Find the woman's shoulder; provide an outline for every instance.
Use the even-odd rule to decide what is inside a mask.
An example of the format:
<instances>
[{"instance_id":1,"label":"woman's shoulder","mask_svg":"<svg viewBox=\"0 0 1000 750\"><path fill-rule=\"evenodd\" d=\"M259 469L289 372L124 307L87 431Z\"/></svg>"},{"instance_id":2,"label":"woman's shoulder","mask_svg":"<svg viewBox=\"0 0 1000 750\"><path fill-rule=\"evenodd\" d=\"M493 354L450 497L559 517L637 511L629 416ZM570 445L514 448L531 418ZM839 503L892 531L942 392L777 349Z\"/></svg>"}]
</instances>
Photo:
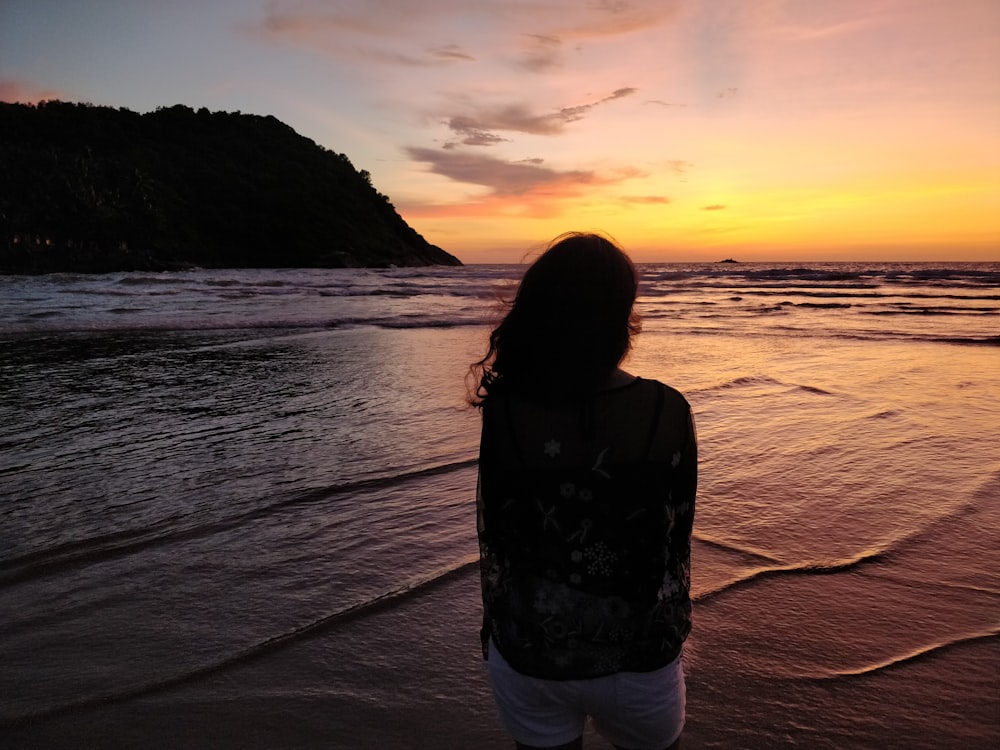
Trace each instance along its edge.
<instances>
[{"instance_id":1,"label":"woman's shoulder","mask_svg":"<svg viewBox=\"0 0 1000 750\"><path fill-rule=\"evenodd\" d=\"M619 393L624 397L630 400L639 402L640 406L658 402L669 408L680 409L690 409L689 404L686 398L679 390L668 384L656 379L634 376L630 382L608 393Z\"/></svg>"},{"instance_id":2,"label":"woman's shoulder","mask_svg":"<svg viewBox=\"0 0 1000 750\"><path fill-rule=\"evenodd\" d=\"M669 412L688 411L690 407L686 398L678 389L657 379L638 376L619 370L609 381L606 387L583 397L582 402L604 402L624 410L634 409L644 411L657 406ZM580 411L581 397L564 399L542 400L498 389L496 393L492 393L483 405L483 417L492 417L491 421L510 413L512 409L520 413L524 411L552 413L564 411L576 414Z\"/></svg>"}]
</instances>

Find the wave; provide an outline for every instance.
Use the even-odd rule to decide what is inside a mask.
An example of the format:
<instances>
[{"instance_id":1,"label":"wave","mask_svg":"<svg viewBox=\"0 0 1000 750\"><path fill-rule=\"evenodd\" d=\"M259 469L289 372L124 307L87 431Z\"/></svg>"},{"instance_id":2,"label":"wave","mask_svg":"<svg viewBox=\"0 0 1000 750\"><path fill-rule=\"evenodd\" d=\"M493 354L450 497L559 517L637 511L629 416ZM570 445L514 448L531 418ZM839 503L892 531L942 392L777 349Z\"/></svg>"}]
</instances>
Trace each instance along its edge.
<instances>
[{"instance_id":1,"label":"wave","mask_svg":"<svg viewBox=\"0 0 1000 750\"><path fill-rule=\"evenodd\" d=\"M801 385L797 385L794 387L800 390L819 395L834 395L832 392L815 386Z\"/></svg>"},{"instance_id":2,"label":"wave","mask_svg":"<svg viewBox=\"0 0 1000 750\"><path fill-rule=\"evenodd\" d=\"M71 568L78 568L133 554L148 548L215 535L253 520L296 505L318 503L340 495L351 495L363 491L397 486L429 477L443 475L476 465L479 459L473 458L391 475L324 487L295 494L247 511L212 521L178 529L178 517L172 517L146 527L95 536L35 551L5 560L0 560L0 586L8 586Z\"/></svg>"},{"instance_id":3,"label":"wave","mask_svg":"<svg viewBox=\"0 0 1000 750\"><path fill-rule=\"evenodd\" d=\"M861 310L862 313L870 315L887 316L897 315L900 316L910 315L929 316L954 316L983 315L996 314L992 312L987 313L958 308L931 308L927 307L917 308L912 308L898 307L900 308L885 310Z\"/></svg>"},{"instance_id":4,"label":"wave","mask_svg":"<svg viewBox=\"0 0 1000 750\"><path fill-rule=\"evenodd\" d=\"M399 604L409 598L423 594L459 576L478 565L478 555L473 555L419 577L413 578L396 588L303 625L186 671L143 684L81 698L70 702L26 712L16 716L0 718L0 728L13 728L31 722L132 700L189 683L231 668L236 667L305 639L316 636L347 622Z\"/></svg>"},{"instance_id":5,"label":"wave","mask_svg":"<svg viewBox=\"0 0 1000 750\"><path fill-rule=\"evenodd\" d=\"M703 603L725 592L736 590L762 579L792 575L830 575L854 569L863 565L886 559L887 549L859 553L853 557L827 562L819 561L760 567L750 571L736 579L715 588L699 593L692 597L693 601Z\"/></svg>"},{"instance_id":6,"label":"wave","mask_svg":"<svg viewBox=\"0 0 1000 750\"><path fill-rule=\"evenodd\" d=\"M865 419L877 420L895 418L901 416L901 412L897 410L892 410L890 409L877 412L866 416Z\"/></svg>"},{"instance_id":7,"label":"wave","mask_svg":"<svg viewBox=\"0 0 1000 750\"><path fill-rule=\"evenodd\" d=\"M964 594L971 594L993 598L1000 600L1000 589L988 586L971 583L943 580L945 581L934 581L933 586L936 591L948 590ZM912 576L905 571L899 571L889 568L881 568L876 570L866 571L865 575L902 586L908 588L917 585Z\"/></svg>"},{"instance_id":8,"label":"wave","mask_svg":"<svg viewBox=\"0 0 1000 750\"><path fill-rule=\"evenodd\" d=\"M801 282L813 285L854 286L863 287L877 285L900 287L918 285L978 287L984 285L1000 285L1000 264L976 262L942 265L931 263L887 263L817 262L819 263L779 265L762 263L725 264L638 263L642 284L697 282ZM417 287L429 280L433 286L443 281L465 285L471 280L491 284L518 280L527 266L519 264L472 264L458 268L437 267L382 269L195 269L187 271L158 273L140 272L102 275L50 274L43 279L48 285L63 286L98 280L105 286L109 280L116 286L170 285L187 284L221 286L259 285L286 286L354 286L360 283L371 287L409 284Z\"/></svg>"},{"instance_id":9,"label":"wave","mask_svg":"<svg viewBox=\"0 0 1000 750\"><path fill-rule=\"evenodd\" d=\"M116 315L126 315L145 311L141 308L123 307L115 307L111 308L107 308L106 312Z\"/></svg>"},{"instance_id":10,"label":"wave","mask_svg":"<svg viewBox=\"0 0 1000 750\"><path fill-rule=\"evenodd\" d=\"M172 285L190 283L189 278L168 273L152 275L143 274L141 275L126 275L116 281L116 284L124 286L161 285ZM77 281L84 277L73 277L66 280L73 281Z\"/></svg>"},{"instance_id":11,"label":"wave","mask_svg":"<svg viewBox=\"0 0 1000 750\"><path fill-rule=\"evenodd\" d=\"M1000 346L1000 336L984 336L972 334L967 336L953 335L942 336L927 332L890 330L874 331L836 331L824 330L820 335L824 338L844 341L861 342L871 342L894 341L910 343L929 343L955 345L988 346ZM805 327L783 326L773 326L768 330L740 330L740 336L747 338L767 338L773 336L775 331L781 331L797 337L807 338L816 334ZM691 327L684 331L685 335L694 336L732 335L732 330L713 326L706 328ZM699 389L699 392L710 391L722 387L730 387L728 383L722 385ZM731 316L701 316L701 317L723 319ZM646 319L654 316L642 316ZM772 311L769 307L765 312Z\"/></svg>"},{"instance_id":12,"label":"wave","mask_svg":"<svg viewBox=\"0 0 1000 750\"><path fill-rule=\"evenodd\" d=\"M780 563L780 560L767 552L728 542L696 532L692 536L692 538L702 544L714 547L729 552L735 552L742 555L764 560L770 563Z\"/></svg>"},{"instance_id":13,"label":"wave","mask_svg":"<svg viewBox=\"0 0 1000 750\"><path fill-rule=\"evenodd\" d=\"M783 385L780 381L765 375L755 375L753 376L741 376L717 385L702 389L702 391L722 390L744 386L771 385Z\"/></svg>"},{"instance_id":14,"label":"wave","mask_svg":"<svg viewBox=\"0 0 1000 750\"><path fill-rule=\"evenodd\" d=\"M1000 278L1000 272L990 269L980 269L968 267L961 268L955 267L946 267L942 268L915 268L904 271L890 271L886 273L886 278L912 278L924 281L945 280L964 280L981 281L989 283L996 283Z\"/></svg>"},{"instance_id":15,"label":"wave","mask_svg":"<svg viewBox=\"0 0 1000 750\"><path fill-rule=\"evenodd\" d=\"M945 513L929 520L926 524L884 542L878 548L862 551L853 556L831 561L808 561L785 564L765 565L747 571L742 575L715 588L701 592L693 598L698 602L705 602L726 592L741 589L760 580L777 577L807 575L828 575L849 571L874 563L890 561L894 555L915 544L947 537L939 527L975 512L983 502L991 502L1000 490L1000 467L994 467L982 485L972 492L967 502L955 506ZM766 553L761 553L717 540L695 538L722 548L767 559L775 560Z\"/></svg>"},{"instance_id":16,"label":"wave","mask_svg":"<svg viewBox=\"0 0 1000 750\"><path fill-rule=\"evenodd\" d=\"M917 343L933 343L955 345L990 346L1000 345L1000 336L937 336L924 333L893 331L887 331L876 333L839 333L829 334L830 338L851 341L863 341L867 342L880 341L895 341Z\"/></svg>"},{"instance_id":17,"label":"wave","mask_svg":"<svg viewBox=\"0 0 1000 750\"><path fill-rule=\"evenodd\" d=\"M969 634L939 643L931 644L914 650L908 653L892 657L883 661L871 663L855 669L839 670L808 676L813 680L830 680L862 677L890 670L912 663L928 659L959 647L982 641L988 641L1000 638L1000 624L990 630Z\"/></svg>"},{"instance_id":18,"label":"wave","mask_svg":"<svg viewBox=\"0 0 1000 750\"><path fill-rule=\"evenodd\" d=\"M273 319L251 320L244 318L234 318L228 321L184 320L142 320L117 322L69 323L64 325L40 324L34 321L17 321L25 324L19 328L16 324L6 326L4 337L28 337L41 334L92 334L189 332L206 333L218 331L263 330L292 330L297 331L324 330L370 326L389 329L450 328L483 326L485 321L481 315L470 313L462 316L428 315L410 319L397 317L372 318L368 317L345 317L314 319ZM135 313L134 309L108 311L119 313Z\"/></svg>"},{"instance_id":19,"label":"wave","mask_svg":"<svg viewBox=\"0 0 1000 750\"><path fill-rule=\"evenodd\" d=\"M991 337L941 337L927 338L926 340L930 342L941 343L971 345L1000 346L1000 336L993 336Z\"/></svg>"},{"instance_id":20,"label":"wave","mask_svg":"<svg viewBox=\"0 0 1000 750\"><path fill-rule=\"evenodd\" d=\"M974 514L982 505L994 502L996 497L1000 497L1000 465L994 465L990 467L982 467L985 477L981 484L971 491L968 500L952 507L948 512L932 518L924 525L899 538L892 546L892 551L899 550L911 544L927 541L933 542L943 538L947 538L946 533L940 527L958 519Z\"/></svg>"},{"instance_id":21,"label":"wave","mask_svg":"<svg viewBox=\"0 0 1000 750\"><path fill-rule=\"evenodd\" d=\"M852 300L864 303L897 299L901 297L914 300L991 301L1000 300L1000 294L978 294L978 288L971 293L962 288L962 293L949 292L943 289L930 292L920 292L909 289L903 290L880 287L867 291L856 291L859 287L827 286L806 286L791 284L757 285L751 288L744 288L730 284L692 285L685 287L683 291L698 291L702 290L739 292L736 296L729 297L729 301L741 301L743 297L766 297L785 296L812 298L834 298ZM642 296L658 300L662 297L676 297L678 291L682 290L675 286L644 290Z\"/></svg>"},{"instance_id":22,"label":"wave","mask_svg":"<svg viewBox=\"0 0 1000 750\"><path fill-rule=\"evenodd\" d=\"M484 325L480 319L472 320L449 319L443 318L431 318L433 319L409 320L401 319L387 320L373 325L390 329L438 328L453 328Z\"/></svg>"},{"instance_id":23,"label":"wave","mask_svg":"<svg viewBox=\"0 0 1000 750\"><path fill-rule=\"evenodd\" d=\"M315 331L358 328L367 326L395 330L482 327L488 325L489 317L480 310L389 316L346 316L315 318L273 318L253 319L235 316L227 320L211 319L127 319L122 316L143 312L133 308L117 308L104 311L116 317L89 321L72 320L63 312L34 314L6 324L3 334L5 340L43 335L78 334L159 333L199 333L249 331ZM1000 344L1000 336L940 336L891 330L854 332L823 329L821 335L825 337L860 341L894 340L935 343L983 345L994 346ZM990 316L996 313L949 310L865 310L852 306L785 302L761 306L750 312L770 317L793 308L826 309L840 307L850 307L866 315L881 317L920 317L932 316L949 317ZM733 331L729 327L705 329L689 328L685 333L696 335L730 335ZM722 313L711 315L699 314L698 319L743 320L746 310L738 314ZM643 318L650 320L676 318L678 313L652 310L643 314ZM787 328L790 333L799 336L816 335L809 327ZM745 336L773 336L773 329L757 331L740 331ZM715 303L698 303L703 306Z\"/></svg>"},{"instance_id":24,"label":"wave","mask_svg":"<svg viewBox=\"0 0 1000 750\"><path fill-rule=\"evenodd\" d=\"M800 390L819 395L836 395L831 392L815 386L796 384L790 384L765 375L754 375L752 376L743 376L712 386L693 390L692 392L702 393L751 386L766 386L771 387L775 386L795 390Z\"/></svg>"},{"instance_id":25,"label":"wave","mask_svg":"<svg viewBox=\"0 0 1000 750\"><path fill-rule=\"evenodd\" d=\"M1000 271L995 264L970 263L966 265L938 266L934 264L916 264L906 263L890 264L840 263L776 267L758 263L737 265L691 264L638 264L643 280L676 282L703 279L715 281L725 281L730 279L754 281L804 282L828 284L866 286L885 284L903 286L914 283L934 284L942 282L961 285L997 284L1000 279Z\"/></svg>"},{"instance_id":26,"label":"wave","mask_svg":"<svg viewBox=\"0 0 1000 750\"><path fill-rule=\"evenodd\" d=\"M803 303L796 303L797 308L798 307L820 309L847 309L852 307L852 305L848 303L811 303L805 302Z\"/></svg>"},{"instance_id":27,"label":"wave","mask_svg":"<svg viewBox=\"0 0 1000 750\"><path fill-rule=\"evenodd\" d=\"M170 275L128 275L115 282L116 286L139 287L136 291L122 290L118 292L129 296L139 296L147 292L140 287L159 286L188 287L192 292L204 289L243 292L248 294L281 295L303 293L340 297L373 296L410 297L430 295L453 296L484 296L486 291L492 289L493 278L448 276L439 269L421 274L384 275L373 273L369 270L338 269L342 273L335 275L289 271L284 279L269 276L265 270L249 273L236 271L231 276L211 273ZM89 292L116 294L115 290L103 286Z\"/></svg>"},{"instance_id":28,"label":"wave","mask_svg":"<svg viewBox=\"0 0 1000 750\"><path fill-rule=\"evenodd\" d=\"M206 270L158 274L145 273L19 281L12 286L16 296L0 324L6 336L58 333L271 330L317 330L371 326L388 329L449 328L485 325L493 316L488 301L503 296L501 287L515 282L523 267L513 266L474 266L457 269L385 270L332 269L294 270ZM998 315L996 289L983 286L984 279L1000 283L1000 264L941 269L912 264L823 264L774 268L755 263L727 269L710 264L645 264L639 306L647 320L686 318L696 327L712 309L715 334L747 333L762 317L801 321L794 336L842 337L847 331L826 313L848 311L842 322L865 317L863 340L905 339L936 342L927 329L918 337L887 329L915 325L915 320L939 315L937 335L952 336L973 325L969 336L983 338L984 317ZM282 299L279 305L252 303L276 297ZM824 314L823 325L812 324L809 317ZM761 331L770 336L777 331L770 322Z\"/></svg>"}]
</instances>

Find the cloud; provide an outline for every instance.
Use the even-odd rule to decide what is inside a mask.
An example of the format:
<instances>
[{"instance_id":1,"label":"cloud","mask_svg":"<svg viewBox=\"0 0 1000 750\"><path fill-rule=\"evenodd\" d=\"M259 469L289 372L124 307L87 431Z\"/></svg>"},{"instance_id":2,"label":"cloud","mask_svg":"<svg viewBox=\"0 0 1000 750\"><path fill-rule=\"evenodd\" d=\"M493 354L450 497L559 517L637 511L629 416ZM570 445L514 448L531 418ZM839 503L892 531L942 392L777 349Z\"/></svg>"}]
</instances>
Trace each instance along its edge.
<instances>
[{"instance_id":1,"label":"cloud","mask_svg":"<svg viewBox=\"0 0 1000 750\"><path fill-rule=\"evenodd\" d=\"M36 104L41 101L65 98L65 94L56 90L42 88L24 81L4 78L0 78L0 102L15 103Z\"/></svg>"},{"instance_id":2,"label":"cloud","mask_svg":"<svg viewBox=\"0 0 1000 750\"><path fill-rule=\"evenodd\" d=\"M562 192L559 188L549 188L546 193L516 196L491 194L457 203L438 204L415 201L411 202L397 202L396 207L410 219L431 220L444 220L444 227L450 227L463 220L486 220L494 223L498 218L515 217L537 219L550 219L563 216L566 211L566 202L574 200L580 192L570 189Z\"/></svg>"},{"instance_id":3,"label":"cloud","mask_svg":"<svg viewBox=\"0 0 1000 750\"><path fill-rule=\"evenodd\" d=\"M471 62L475 60L473 56L465 52L456 44L449 44L439 47L427 49L428 54L433 58L448 62L455 61L466 61Z\"/></svg>"},{"instance_id":4,"label":"cloud","mask_svg":"<svg viewBox=\"0 0 1000 750\"><path fill-rule=\"evenodd\" d=\"M591 37L606 37L626 35L662 25L676 16L678 7L678 0L589 0L586 4L587 8L594 11L594 19L577 25L567 32L576 36Z\"/></svg>"},{"instance_id":5,"label":"cloud","mask_svg":"<svg viewBox=\"0 0 1000 750\"><path fill-rule=\"evenodd\" d=\"M557 37L540 34L523 34L522 38L526 40L526 50L515 64L533 73L541 73L560 66L561 62L559 54L562 46L562 41Z\"/></svg>"},{"instance_id":6,"label":"cloud","mask_svg":"<svg viewBox=\"0 0 1000 750\"><path fill-rule=\"evenodd\" d=\"M401 0L379 0L375 1L343 0L337 3L307 2L292 3L286 0L270 0L260 21L243 26L244 31L261 38L289 44L336 58L361 59L394 66L415 67L438 67L475 62L477 58L448 37L457 33L445 22L468 8L459 0L439 0L421 5L416 16L412 2ZM422 24L432 28L435 33L415 33L413 27ZM433 16L438 16L440 23L435 29Z\"/></svg>"},{"instance_id":7,"label":"cloud","mask_svg":"<svg viewBox=\"0 0 1000 750\"><path fill-rule=\"evenodd\" d=\"M626 35L658 26L675 15L679 0L594 0L581 4L575 0L535 0L526 3L472 2L468 0L421 0L417 13L413 0L340 0L335 3L319 0L269 0L262 18L248 27L250 33L342 57L365 56L388 64L411 65L420 58L412 52L400 53L400 46L418 40L442 40L432 44L423 65L472 61L472 56L464 54L439 56L435 53L452 45L457 37L477 48L476 58L504 56L510 61L510 50L521 46L522 53L513 57L513 65L537 73L559 66L561 48L567 40L575 42ZM372 55L372 46L391 39L391 47Z\"/></svg>"},{"instance_id":8,"label":"cloud","mask_svg":"<svg viewBox=\"0 0 1000 750\"><path fill-rule=\"evenodd\" d=\"M348 34L383 35L393 29L391 9L378 7L393 3L373 3L368 11L356 3L340 3L335 9L319 3L313 5L298 3L294 8L290 8L290 3L273 0L268 5L263 19L258 26L262 32L295 40L321 32L343 32Z\"/></svg>"},{"instance_id":9,"label":"cloud","mask_svg":"<svg viewBox=\"0 0 1000 750\"><path fill-rule=\"evenodd\" d=\"M449 142L444 144L443 148L448 149L454 149L457 145L482 146L492 146L509 140L490 132L468 125L459 122L457 123L453 121L448 125L453 131L462 136L461 140L457 142Z\"/></svg>"},{"instance_id":10,"label":"cloud","mask_svg":"<svg viewBox=\"0 0 1000 750\"><path fill-rule=\"evenodd\" d=\"M378 63L382 63L394 66L420 68L441 67L465 60L474 60L471 56L455 53L443 53L442 49L429 49L413 54L408 54L394 50L386 50L374 48L357 48L354 53L358 57Z\"/></svg>"},{"instance_id":11,"label":"cloud","mask_svg":"<svg viewBox=\"0 0 1000 750\"><path fill-rule=\"evenodd\" d=\"M486 132L494 130L518 132L537 135L555 135L561 132L568 120L558 112L542 114L533 113L524 104L512 104L492 109L486 109L474 115L460 115L450 118L447 123L450 130L460 135L472 132Z\"/></svg>"},{"instance_id":12,"label":"cloud","mask_svg":"<svg viewBox=\"0 0 1000 750\"><path fill-rule=\"evenodd\" d=\"M677 159L667 160L666 165L676 174L684 176L690 168L694 166L694 163L684 160Z\"/></svg>"},{"instance_id":13,"label":"cloud","mask_svg":"<svg viewBox=\"0 0 1000 750\"><path fill-rule=\"evenodd\" d=\"M586 7L604 11L616 15L629 12L630 7L636 3L627 2L627 0L588 0Z\"/></svg>"},{"instance_id":14,"label":"cloud","mask_svg":"<svg viewBox=\"0 0 1000 750\"><path fill-rule=\"evenodd\" d=\"M487 188L487 192L458 202L441 203L417 201L397 202L397 208L404 211L408 217L427 219L495 218L501 216L549 218L565 214L571 204L580 208L580 199L592 206L595 189L617 185L644 175L638 170L628 167L601 174L591 170L562 170L544 166L544 159L536 157L510 161L477 152L469 152L411 147L405 150L410 159L429 165L429 171L454 181ZM666 196L641 196L607 197L601 205L617 202L625 207L632 205L662 205L671 202Z\"/></svg>"},{"instance_id":15,"label":"cloud","mask_svg":"<svg viewBox=\"0 0 1000 750\"><path fill-rule=\"evenodd\" d=\"M701 210L708 211L715 211L722 210L726 209L726 205L720 204L714 204L710 205L701 207Z\"/></svg>"},{"instance_id":16,"label":"cloud","mask_svg":"<svg viewBox=\"0 0 1000 750\"><path fill-rule=\"evenodd\" d=\"M464 51L458 44L448 44L419 50L409 54L393 49L389 50L373 47L356 47L354 53L357 57L378 63L382 63L397 66L420 68L443 67L459 63L468 63L475 62L477 58Z\"/></svg>"},{"instance_id":17,"label":"cloud","mask_svg":"<svg viewBox=\"0 0 1000 750\"><path fill-rule=\"evenodd\" d=\"M543 113L532 112L525 104L510 104L494 108L483 108L480 112L470 115L455 115L446 120L448 128L463 138L462 142L471 145L492 145L505 139L495 135L493 131L516 132L533 135L553 136L561 134L569 124L582 120L591 109L602 104L632 95L638 90L631 87L617 89L609 95L591 103L561 108L553 112ZM474 139L471 143L466 139Z\"/></svg>"},{"instance_id":18,"label":"cloud","mask_svg":"<svg viewBox=\"0 0 1000 750\"><path fill-rule=\"evenodd\" d=\"M601 184L608 182L598 178L593 172L581 170L561 171L542 166L542 160L534 159L513 162L482 154L415 147L410 147L405 150L411 159L428 164L431 172L456 181L487 187L497 194L506 195L518 195L548 187L556 186Z\"/></svg>"},{"instance_id":19,"label":"cloud","mask_svg":"<svg viewBox=\"0 0 1000 750\"><path fill-rule=\"evenodd\" d=\"M621 199L622 202L630 204L667 204L671 202L669 198L661 196L623 196Z\"/></svg>"},{"instance_id":20,"label":"cloud","mask_svg":"<svg viewBox=\"0 0 1000 750\"><path fill-rule=\"evenodd\" d=\"M874 18L864 18L847 21L834 21L827 25L820 24L811 26L786 24L773 26L770 31L775 37L795 41L802 41L809 42L821 39L852 34L873 24Z\"/></svg>"}]
</instances>

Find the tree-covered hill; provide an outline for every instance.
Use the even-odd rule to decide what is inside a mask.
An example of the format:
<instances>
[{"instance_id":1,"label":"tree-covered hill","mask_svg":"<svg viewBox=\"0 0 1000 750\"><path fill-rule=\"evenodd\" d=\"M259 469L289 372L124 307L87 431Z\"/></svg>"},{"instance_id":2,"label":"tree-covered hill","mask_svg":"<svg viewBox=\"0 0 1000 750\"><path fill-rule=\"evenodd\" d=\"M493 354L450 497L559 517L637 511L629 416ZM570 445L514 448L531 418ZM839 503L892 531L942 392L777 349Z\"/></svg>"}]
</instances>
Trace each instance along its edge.
<instances>
[{"instance_id":1,"label":"tree-covered hill","mask_svg":"<svg viewBox=\"0 0 1000 750\"><path fill-rule=\"evenodd\" d=\"M400 217L386 196L374 189L367 171L357 171L346 156L320 147L275 118L173 106L143 115L124 109L48 101L36 106L0 103L0 272L149 270L191 267L370 267L459 264L458 259L426 241Z\"/></svg>"}]
</instances>

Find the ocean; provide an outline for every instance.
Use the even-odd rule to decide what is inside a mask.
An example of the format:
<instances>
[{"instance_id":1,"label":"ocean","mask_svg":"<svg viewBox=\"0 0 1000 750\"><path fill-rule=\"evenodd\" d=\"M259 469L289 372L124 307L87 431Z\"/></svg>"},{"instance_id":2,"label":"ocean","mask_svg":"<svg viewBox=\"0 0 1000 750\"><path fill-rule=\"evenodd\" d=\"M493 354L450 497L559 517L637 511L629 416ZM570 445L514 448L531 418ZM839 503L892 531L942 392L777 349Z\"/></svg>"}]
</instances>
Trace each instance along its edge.
<instances>
[{"instance_id":1,"label":"ocean","mask_svg":"<svg viewBox=\"0 0 1000 750\"><path fill-rule=\"evenodd\" d=\"M478 644L480 610L474 509L479 414L466 405L466 374L524 267L474 265L458 268L362 270L219 270L0 278L0 748L506 748L512 746L496 720ZM641 264L640 312L644 324L625 369L672 384L688 396L697 419L701 464L693 556L694 629L684 654L689 706L683 748L1000 748L1000 264L813 263L779 264ZM588 729L585 747L609 747Z\"/></svg>"}]
</instances>

